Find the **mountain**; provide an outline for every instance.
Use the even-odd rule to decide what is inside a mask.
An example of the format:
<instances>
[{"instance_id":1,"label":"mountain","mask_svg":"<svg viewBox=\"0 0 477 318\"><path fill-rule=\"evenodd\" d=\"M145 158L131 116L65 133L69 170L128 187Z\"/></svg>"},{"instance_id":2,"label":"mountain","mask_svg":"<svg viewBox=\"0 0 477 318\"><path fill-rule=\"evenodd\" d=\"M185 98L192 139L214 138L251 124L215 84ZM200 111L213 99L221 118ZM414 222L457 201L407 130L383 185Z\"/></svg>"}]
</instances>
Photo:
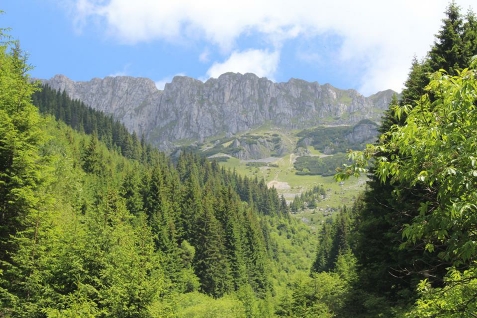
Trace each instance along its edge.
<instances>
[{"instance_id":1,"label":"mountain","mask_svg":"<svg viewBox=\"0 0 477 318\"><path fill-rule=\"evenodd\" d=\"M364 119L379 121L394 92L389 90L365 97L354 90L342 90L327 84L322 85L292 78L287 83L275 83L265 78L260 78L254 74L226 73L216 79L212 78L204 82L185 76L177 76L161 90L157 89L154 82L150 79L121 76L101 79L95 78L86 82L75 82L63 75L57 75L49 80L41 81L54 89L66 92L71 98L80 100L90 107L112 115L123 123L128 129L146 137L149 141L163 150L169 150L180 141L189 140L203 141L207 137L222 135L231 136L266 124L285 129L303 129L320 125L353 125Z\"/></svg>"}]
</instances>

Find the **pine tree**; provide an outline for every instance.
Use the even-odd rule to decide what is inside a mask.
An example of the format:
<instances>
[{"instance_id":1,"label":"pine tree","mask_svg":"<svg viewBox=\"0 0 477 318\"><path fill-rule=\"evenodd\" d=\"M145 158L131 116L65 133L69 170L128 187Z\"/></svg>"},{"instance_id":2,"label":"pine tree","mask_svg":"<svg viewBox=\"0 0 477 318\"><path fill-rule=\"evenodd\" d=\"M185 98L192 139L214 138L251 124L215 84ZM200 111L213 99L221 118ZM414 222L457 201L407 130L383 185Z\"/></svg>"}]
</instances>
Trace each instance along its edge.
<instances>
[{"instance_id":1,"label":"pine tree","mask_svg":"<svg viewBox=\"0 0 477 318\"><path fill-rule=\"evenodd\" d=\"M351 251L351 246L354 244L351 232L353 231L350 213L346 207L340 208L340 210L336 218L331 222L333 223L328 222L324 224L320 232L318 247L315 260L310 271L317 273L322 272L330 272L335 270L336 263L340 255L344 255Z\"/></svg>"},{"instance_id":2,"label":"pine tree","mask_svg":"<svg viewBox=\"0 0 477 318\"><path fill-rule=\"evenodd\" d=\"M247 283L247 270L244 257L245 257L243 249L244 248L243 237L242 233L244 221L241 217L241 203L233 191L230 186L227 188L222 188L221 193L217 198L214 209L216 211L217 217L224 230L224 245L227 255L227 259L229 263L234 285L234 290L238 290L239 288Z\"/></svg>"},{"instance_id":3,"label":"pine tree","mask_svg":"<svg viewBox=\"0 0 477 318\"><path fill-rule=\"evenodd\" d=\"M477 18L473 11L469 10L466 15L464 24L463 28L463 32L464 56L468 57L469 59L477 53Z\"/></svg>"},{"instance_id":4,"label":"pine tree","mask_svg":"<svg viewBox=\"0 0 477 318\"><path fill-rule=\"evenodd\" d=\"M263 233L260 227L260 223L254 216L252 210L249 208L244 210L244 225L245 229L244 236L244 251L246 262L248 278L248 282L254 291L262 299L270 288L268 278L268 273L267 271L268 265L266 257L267 255L264 243Z\"/></svg>"},{"instance_id":5,"label":"pine tree","mask_svg":"<svg viewBox=\"0 0 477 318\"><path fill-rule=\"evenodd\" d=\"M417 189L416 194L428 193L427 197L420 194L419 206L414 213L412 221L407 224L402 232L403 236L406 240L403 245L407 250L420 248L429 253L438 251L437 257L431 260L446 269L444 278L438 286L431 279L434 273L430 271L422 271L430 276L419 284L420 296L412 317L432 316L455 317L471 317L476 310L475 301L477 293L476 262L477 253L475 248L477 219L475 212L475 204L477 193L475 187L476 173L473 173L475 166L475 114L477 86L476 72L477 62L475 59L469 67L455 76L449 76L442 71L434 73L428 88L433 95L432 99L425 97L408 113L408 119L405 126L394 126L392 131L387 134L388 140L380 147L396 152L394 160L398 166L382 157L376 158L377 174L382 180L390 179Z\"/></svg>"},{"instance_id":6,"label":"pine tree","mask_svg":"<svg viewBox=\"0 0 477 318\"><path fill-rule=\"evenodd\" d=\"M201 215L203 210L202 202L201 198L203 197L199 180L198 169L196 165L190 162L187 169L187 173L184 171L182 192L181 197L181 207L180 220L183 239L191 241L193 240L194 227L196 226L196 221L199 215Z\"/></svg>"},{"instance_id":7,"label":"pine tree","mask_svg":"<svg viewBox=\"0 0 477 318\"><path fill-rule=\"evenodd\" d=\"M401 94L401 98L398 104L397 97L394 96L390 103L389 108L384 116L383 121L379 129L380 133L388 131L392 124L404 124L405 120L405 116L397 120L393 110L394 106L414 105L426 92L425 88L429 81L429 75L431 71L430 64L427 60L419 61L415 56L412 61L410 71L407 79L403 86L405 86Z\"/></svg>"},{"instance_id":8,"label":"pine tree","mask_svg":"<svg viewBox=\"0 0 477 318\"><path fill-rule=\"evenodd\" d=\"M144 204L141 193L141 175L144 173L140 171L137 165L133 171L129 171L126 175L123 181L121 189L121 193L122 197L126 199L126 205L129 212L135 215L137 215L142 212L144 212Z\"/></svg>"},{"instance_id":9,"label":"pine tree","mask_svg":"<svg viewBox=\"0 0 477 318\"><path fill-rule=\"evenodd\" d=\"M165 280L159 257L154 251L153 236L143 213L135 217L126 210L124 199L113 190L106 190L105 194L100 194L101 198L97 208L89 210L80 224L82 232L76 232L75 244L64 248L70 253L67 259L75 262L68 264L63 264L65 271L57 273L63 275L74 274L74 288L68 296L71 301L67 301L64 307L59 306L54 310L49 311L59 316L73 316L78 315L78 310L96 313L106 317L148 317L149 305L158 298L160 293L165 287Z\"/></svg>"}]
</instances>

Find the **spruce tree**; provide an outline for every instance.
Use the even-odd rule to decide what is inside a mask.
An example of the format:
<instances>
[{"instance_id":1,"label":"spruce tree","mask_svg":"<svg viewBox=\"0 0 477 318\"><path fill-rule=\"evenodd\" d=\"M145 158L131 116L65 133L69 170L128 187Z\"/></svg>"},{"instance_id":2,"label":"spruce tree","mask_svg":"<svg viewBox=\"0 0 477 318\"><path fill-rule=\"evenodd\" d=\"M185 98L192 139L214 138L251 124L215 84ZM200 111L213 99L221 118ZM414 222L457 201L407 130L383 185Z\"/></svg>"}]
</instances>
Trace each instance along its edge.
<instances>
[{"instance_id":1,"label":"spruce tree","mask_svg":"<svg viewBox=\"0 0 477 318\"><path fill-rule=\"evenodd\" d=\"M51 197L45 189L52 180L50 158L42 153L48 138L43 129L44 123L37 110L31 103L31 97L37 86L31 82L28 73L30 69L25 54L21 51L18 42L0 42L0 305L0 315L26 317L38 317L38 308L51 300L49 290L44 290L42 285L46 277L42 271L46 264L46 251L50 243L47 239L51 229L50 225L53 217L49 210ZM3 30L0 30L0 39L5 40Z\"/></svg>"},{"instance_id":2,"label":"spruce tree","mask_svg":"<svg viewBox=\"0 0 477 318\"><path fill-rule=\"evenodd\" d=\"M89 144L85 148L83 152L83 168L86 172L94 174L98 176L104 173L104 169L105 169L103 160L101 150L99 146L97 133L95 131L91 137Z\"/></svg>"},{"instance_id":3,"label":"spruce tree","mask_svg":"<svg viewBox=\"0 0 477 318\"><path fill-rule=\"evenodd\" d=\"M388 179L384 182L375 175L376 167L372 166L368 187L363 199L358 217L358 234L356 252L360 274L359 287L392 301L409 300L416 296L413 292L418 281L426 276L436 285L441 284L446 265L437 257L441 250L438 246L433 252L425 251L422 245L409 246L405 249L401 248L405 241L402 236L404 227L418 216L421 203L437 201L435 189ZM470 11L464 19L458 7L453 1L446 10L442 28L436 36L436 40L427 57L422 61L413 60L411 71L402 94L401 100L398 105L394 99L383 119L380 131L383 135L391 130L392 125L406 125L406 113L398 109L404 106L411 110L420 100L422 95L427 92L425 88L430 81L430 74L441 69L453 75L468 66L472 56L477 54L475 36L475 15ZM390 151L379 151L373 155L376 158L386 157L391 163L399 153L398 149ZM386 138L381 137L378 146L387 142ZM431 101L435 98L433 94L428 94ZM403 115L399 119L396 110Z\"/></svg>"},{"instance_id":4,"label":"spruce tree","mask_svg":"<svg viewBox=\"0 0 477 318\"><path fill-rule=\"evenodd\" d=\"M226 257L225 248L225 241L224 234L219 222L215 216L212 205L212 198L210 193L205 193L203 203L203 212L198 216L196 226L194 237L194 244L196 251L194 259L194 266L196 274L200 281L201 285L201 290L205 293L215 297L221 297L226 293L232 291L233 284L230 269L230 265Z\"/></svg>"},{"instance_id":5,"label":"spruce tree","mask_svg":"<svg viewBox=\"0 0 477 318\"><path fill-rule=\"evenodd\" d=\"M460 70L469 65L470 59L469 52L465 49L466 47L463 36L463 18L459 7L453 1L445 11L446 17L443 21L443 26L436 36L434 44L429 53L429 63L431 71L436 71L443 69L451 75L455 75L458 70Z\"/></svg>"},{"instance_id":6,"label":"spruce tree","mask_svg":"<svg viewBox=\"0 0 477 318\"><path fill-rule=\"evenodd\" d=\"M224 245L227 255L227 259L230 264L230 268L234 286L234 290L238 290L242 286L247 284L247 270L245 262L243 234L245 220L242 218L241 209L241 203L232 189L229 187L227 188L222 188L220 195L217 198L214 209L217 215L217 218L221 223L224 230Z\"/></svg>"}]
</instances>

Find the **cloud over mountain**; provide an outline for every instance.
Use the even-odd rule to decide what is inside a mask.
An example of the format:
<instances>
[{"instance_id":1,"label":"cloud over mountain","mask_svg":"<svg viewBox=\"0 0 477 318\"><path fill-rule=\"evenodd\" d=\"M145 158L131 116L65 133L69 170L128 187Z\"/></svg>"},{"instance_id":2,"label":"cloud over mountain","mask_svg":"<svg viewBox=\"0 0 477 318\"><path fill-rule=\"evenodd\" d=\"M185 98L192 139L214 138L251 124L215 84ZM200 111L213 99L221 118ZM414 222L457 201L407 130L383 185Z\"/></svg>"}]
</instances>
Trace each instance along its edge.
<instances>
[{"instance_id":1,"label":"cloud over mountain","mask_svg":"<svg viewBox=\"0 0 477 318\"><path fill-rule=\"evenodd\" d=\"M198 1L181 0L169 1L141 0L131 4L130 0L72 0L77 25L84 25L93 20L111 37L123 43L133 44L155 41L163 41L179 45L203 45L216 55L206 54L211 64L207 72L208 76L217 76L219 71L248 71L269 76L281 68L286 67L280 60L281 50L291 41L299 39L310 47L303 53L304 46L296 47L296 56L307 57L313 51L315 59L307 59L312 67L324 50L333 54L327 54L328 62L340 65L343 76L354 76L358 73L357 87L364 95L387 88L400 89L405 79L413 56L423 57L432 42L434 33L438 28L448 1L444 0L361 1L341 0L330 2L303 0L290 1L252 0L219 2L210 0ZM465 9L470 5L472 0L457 1ZM329 39L323 44L321 40L324 35ZM264 65L259 61L270 58ZM199 58L205 61L204 55Z\"/></svg>"}]
</instances>

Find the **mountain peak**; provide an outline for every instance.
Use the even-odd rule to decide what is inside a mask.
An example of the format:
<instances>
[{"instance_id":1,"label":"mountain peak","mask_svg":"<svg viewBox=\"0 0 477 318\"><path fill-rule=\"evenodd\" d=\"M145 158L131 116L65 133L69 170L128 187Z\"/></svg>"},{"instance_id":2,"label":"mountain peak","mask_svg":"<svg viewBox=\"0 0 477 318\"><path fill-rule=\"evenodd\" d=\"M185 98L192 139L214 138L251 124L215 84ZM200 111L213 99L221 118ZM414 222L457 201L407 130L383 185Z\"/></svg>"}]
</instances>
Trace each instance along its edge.
<instances>
[{"instance_id":1,"label":"mountain peak","mask_svg":"<svg viewBox=\"0 0 477 318\"><path fill-rule=\"evenodd\" d=\"M364 119L379 121L383 111L387 106L394 92L390 90L378 93L366 98L354 90L342 90L327 84L322 85L293 78L285 83L275 83L265 78L260 78L254 74L226 73L215 79L210 79L205 82L186 76L175 76L171 83L166 84L163 91L158 90L151 79L124 76L110 77L83 82L74 82L62 74L42 82L57 90L64 90L71 98L80 100L91 107L113 115L117 119L124 123L129 130L145 136L154 144L165 150L173 143L184 139L197 140L221 134L231 135L257 127L266 123L286 129L302 129L324 124L331 125L355 124Z\"/></svg>"}]
</instances>

